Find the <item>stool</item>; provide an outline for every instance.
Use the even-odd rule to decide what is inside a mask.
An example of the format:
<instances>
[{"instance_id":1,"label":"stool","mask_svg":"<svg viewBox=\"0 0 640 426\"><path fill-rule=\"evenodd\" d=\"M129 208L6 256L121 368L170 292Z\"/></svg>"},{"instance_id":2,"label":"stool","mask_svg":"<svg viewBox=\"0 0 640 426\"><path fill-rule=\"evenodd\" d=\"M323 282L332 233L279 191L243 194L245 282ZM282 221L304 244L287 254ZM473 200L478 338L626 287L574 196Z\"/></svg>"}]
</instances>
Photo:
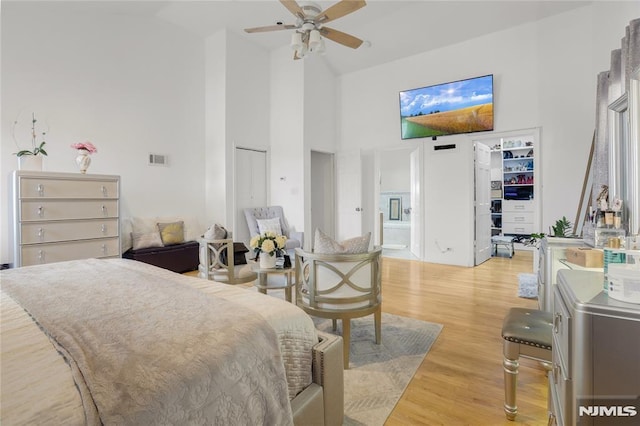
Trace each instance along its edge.
<instances>
[{"instance_id":1,"label":"stool","mask_svg":"<svg viewBox=\"0 0 640 426\"><path fill-rule=\"evenodd\" d=\"M497 255L498 247L500 245L507 247L510 251L510 259L514 254L514 243L515 237L499 236L491 236L491 242L493 246L494 252L494 256Z\"/></svg>"},{"instance_id":2,"label":"stool","mask_svg":"<svg viewBox=\"0 0 640 426\"><path fill-rule=\"evenodd\" d=\"M550 312L521 308L511 308L504 320L502 330L502 336L504 340L503 347L504 386L505 398L504 410L508 420L514 420L517 413L516 399L517 379L519 364L519 357L524 357L547 363L551 363L552 337L552 316Z\"/></svg>"}]
</instances>

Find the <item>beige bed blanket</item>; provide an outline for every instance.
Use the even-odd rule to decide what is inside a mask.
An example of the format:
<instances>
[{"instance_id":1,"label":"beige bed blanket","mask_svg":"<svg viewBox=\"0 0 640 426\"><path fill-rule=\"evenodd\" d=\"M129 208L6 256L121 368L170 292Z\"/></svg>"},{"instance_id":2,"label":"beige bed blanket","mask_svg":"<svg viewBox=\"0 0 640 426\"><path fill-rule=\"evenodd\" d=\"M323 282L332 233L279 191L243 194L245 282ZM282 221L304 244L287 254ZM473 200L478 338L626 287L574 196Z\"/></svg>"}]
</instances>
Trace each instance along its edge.
<instances>
[{"instance_id":1,"label":"beige bed blanket","mask_svg":"<svg viewBox=\"0 0 640 426\"><path fill-rule=\"evenodd\" d=\"M81 392L87 423L92 424L261 424L292 424L287 384L277 336L271 327L265 327L264 318L225 298L207 296L192 287L166 279L153 268L139 268L137 262L116 259L76 261L3 271L2 291L21 304L34 318L68 360L74 373L74 380Z\"/></svg>"}]
</instances>

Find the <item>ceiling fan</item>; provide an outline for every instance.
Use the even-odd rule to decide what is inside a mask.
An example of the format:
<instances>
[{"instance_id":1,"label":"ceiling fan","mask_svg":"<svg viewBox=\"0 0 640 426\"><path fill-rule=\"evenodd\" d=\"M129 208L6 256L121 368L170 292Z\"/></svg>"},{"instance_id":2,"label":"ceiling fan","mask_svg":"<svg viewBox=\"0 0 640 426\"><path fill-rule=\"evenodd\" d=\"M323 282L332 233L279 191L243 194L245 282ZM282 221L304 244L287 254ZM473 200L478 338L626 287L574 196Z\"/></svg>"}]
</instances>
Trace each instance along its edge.
<instances>
[{"instance_id":1,"label":"ceiling fan","mask_svg":"<svg viewBox=\"0 0 640 426\"><path fill-rule=\"evenodd\" d=\"M342 45L355 49L362 44L363 40L346 33L325 26L323 25L358 10L366 5L365 0L342 0L323 11L317 4L305 1L299 4L294 0L279 0L296 18L296 24L286 24L279 22L275 25L244 29L248 33L255 33L295 29L292 35L291 47L295 50L294 59L299 59L310 53L324 53L324 37Z\"/></svg>"}]
</instances>

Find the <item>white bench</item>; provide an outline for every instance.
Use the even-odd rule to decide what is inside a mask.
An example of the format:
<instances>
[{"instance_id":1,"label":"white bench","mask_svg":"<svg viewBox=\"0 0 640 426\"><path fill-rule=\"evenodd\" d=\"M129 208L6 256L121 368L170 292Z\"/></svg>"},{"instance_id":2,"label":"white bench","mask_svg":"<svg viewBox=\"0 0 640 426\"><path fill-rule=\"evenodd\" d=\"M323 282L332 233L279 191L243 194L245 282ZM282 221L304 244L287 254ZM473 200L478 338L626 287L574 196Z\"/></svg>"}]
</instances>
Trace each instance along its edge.
<instances>
[{"instance_id":1,"label":"white bench","mask_svg":"<svg viewBox=\"0 0 640 426\"><path fill-rule=\"evenodd\" d=\"M514 254L514 242L515 238L508 236L492 236L491 241L493 248L494 252L494 256L497 255L498 247L500 245L504 246L510 250L510 259Z\"/></svg>"}]
</instances>

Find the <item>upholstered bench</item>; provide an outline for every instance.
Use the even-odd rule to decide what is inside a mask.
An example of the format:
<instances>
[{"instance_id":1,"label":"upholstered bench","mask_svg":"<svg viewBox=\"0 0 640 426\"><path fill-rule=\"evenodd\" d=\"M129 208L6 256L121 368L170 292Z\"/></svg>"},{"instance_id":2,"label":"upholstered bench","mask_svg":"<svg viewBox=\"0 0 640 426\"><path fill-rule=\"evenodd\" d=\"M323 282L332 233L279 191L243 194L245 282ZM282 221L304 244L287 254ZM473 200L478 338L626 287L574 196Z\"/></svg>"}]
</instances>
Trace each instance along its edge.
<instances>
[{"instance_id":1,"label":"upholstered bench","mask_svg":"<svg viewBox=\"0 0 640 426\"><path fill-rule=\"evenodd\" d=\"M123 253L122 257L143 262L179 273L197 270L199 263L199 244L196 240L183 243L161 247L153 247L137 249L138 250L130 249Z\"/></svg>"},{"instance_id":2,"label":"upholstered bench","mask_svg":"<svg viewBox=\"0 0 640 426\"><path fill-rule=\"evenodd\" d=\"M498 247L500 245L504 246L510 250L510 259L514 254L514 242L515 238L510 236L491 236L491 242L493 246L494 255L497 255Z\"/></svg>"},{"instance_id":3,"label":"upholstered bench","mask_svg":"<svg viewBox=\"0 0 640 426\"><path fill-rule=\"evenodd\" d=\"M517 414L516 395L519 360L520 356L547 363L551 363L552 337L552 315L548 312L523 308L511 308L504 320L502 329L503 345L504 386L505 398L504 410L508 420L514 420Z\"/></svg>"}]
</instances>

